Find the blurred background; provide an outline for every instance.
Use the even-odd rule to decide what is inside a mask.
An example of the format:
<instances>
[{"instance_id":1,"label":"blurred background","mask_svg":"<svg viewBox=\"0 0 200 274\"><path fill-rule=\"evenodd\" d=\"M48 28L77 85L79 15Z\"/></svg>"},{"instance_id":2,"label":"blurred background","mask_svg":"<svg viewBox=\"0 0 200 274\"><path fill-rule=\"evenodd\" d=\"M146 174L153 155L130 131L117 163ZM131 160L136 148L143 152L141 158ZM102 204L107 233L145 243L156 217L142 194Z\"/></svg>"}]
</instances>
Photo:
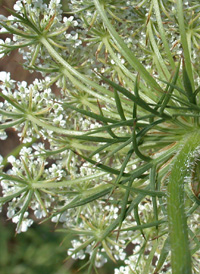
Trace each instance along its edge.
<instances>
[{"instance_id":1,"label":"blurred background","mask_svg":"<svg viewBox=\"0 0 200 274\"><path fill-rule=\"evenodd\" d=\"M65 235L54 232L55 228L52 223L48 222L41 224L35 224L25 233L15 235L15 224L8 220L6 214L6 209L4 208L0 215L0 274L70 274L78 273L83 274L87 273L87 268L78 271L79 268L84 265L86 261L75 261L71 259L65 261L67 254L67 250L70 246L70 237L67 237L67 240L63 241ZM31 73L23 68L22 63L23 63L22 58L17 51L13 51L10 55L0 59L0 71L6 71L11 73L11 78L20 81L24 80L30 84L36 77L40 78L40 73ZM14 149L19 143L16 133L11 130L7 130L8 138L4 141L0 141L0 154L4 157ZM11 9L16 1L14 0L0 0L0 14L8 16L9 12L6 7ZM110 274L114 272L113 269L118 266L110 262L106 264L103 268L99 270L99 274ZM67 0L63 1L63 8L67 9ZM4 39L5 35L1 35L0 39Z\"/></svg>"}]
</instances>

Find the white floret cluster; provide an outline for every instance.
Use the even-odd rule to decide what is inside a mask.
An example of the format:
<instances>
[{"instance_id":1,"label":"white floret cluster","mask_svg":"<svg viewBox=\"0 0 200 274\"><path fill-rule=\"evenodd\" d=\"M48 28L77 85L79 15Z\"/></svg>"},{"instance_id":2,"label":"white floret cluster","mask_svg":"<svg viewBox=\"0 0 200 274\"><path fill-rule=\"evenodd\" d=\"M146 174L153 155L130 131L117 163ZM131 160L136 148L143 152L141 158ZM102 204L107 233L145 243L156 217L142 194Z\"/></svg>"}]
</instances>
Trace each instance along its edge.
<instances>
[{"instance_id":1,"label":"white floret cluster","mask_svg":"<svg viewBox=\"0 0 200 274\"><path fill-rule=\"evenodd\" d=\"M9 123L13 122L12 127L18 131L18 135L24 142L28 142L32 141L33 136L37 138L41 137L45 139L50 138L48 130L44 130L42 126L38 127L37 122L33 121L31 117L42 120L46 123L47 121L51 121L51 124L58 127L62 127L66 125L67 115L63 116L64 111L61 104L59 98L56 98L48 86L48 82L49 78L42 80L35 79L33 83L29 86L26 81L18 82L14 81L10 79L10 73L2 71L0 75L1 85L2 94L6 96L5 98L9 97L11 101L5 100L1 105L2 114L1 119L1 123ZM1 134L1 138L5 140L5 132Z\"/></svg>"}]
</instances>

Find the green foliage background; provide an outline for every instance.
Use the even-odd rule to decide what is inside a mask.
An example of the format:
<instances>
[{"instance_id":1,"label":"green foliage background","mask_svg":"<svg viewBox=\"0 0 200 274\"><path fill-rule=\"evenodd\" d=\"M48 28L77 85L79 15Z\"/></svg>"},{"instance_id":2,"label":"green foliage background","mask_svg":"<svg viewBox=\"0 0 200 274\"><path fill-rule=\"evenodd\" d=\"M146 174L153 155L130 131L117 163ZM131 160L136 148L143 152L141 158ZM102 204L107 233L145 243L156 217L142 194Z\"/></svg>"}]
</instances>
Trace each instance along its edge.
<instances>
[{"instance_id":1,"label":"green foliage background","mask_svg":"<svg viewBox=\"0 0 200 274\"><path fill-rule=\"evenodd\" d=\"M68 274L73 272L67 270L70 266L70 264L63 264L63 261L66 255L66 247L58 244L60 244L62 240L62 236L57 234L50 231L50 226L46 224L39 226L33 226L30 230L25 233L15 236L15 230L14 226L10 222L6 222L2 218L0 226L0 264L1 274L21 274L25 273L30 274L43 274L47 273L51 274Z\"/></svg>"},{"instance_id":2,"label":"green foliage background","mask_svg":"<svg viewBox=\"0 0 200 274\"><path fill-rule=\"evenodd\" d=\"M74 274L76 273L83 274L87 273L87 268L82 270L78 271L84 264L87 261L75 261L71 259L65 261L67 254L67 250L70 246L70 236L63 242L63 234L53 232L54 228L51 223L44 223L41 225L34 225L29 228L27 232L15 235L15 225L1 217L0 222L0 273L3 274ZM110 262L105 265L105 267L99 270L99 274L108 274L113 272L113 267L117 267L117 265L113 266L114 265Z\"/></svg>"}]
</instances>

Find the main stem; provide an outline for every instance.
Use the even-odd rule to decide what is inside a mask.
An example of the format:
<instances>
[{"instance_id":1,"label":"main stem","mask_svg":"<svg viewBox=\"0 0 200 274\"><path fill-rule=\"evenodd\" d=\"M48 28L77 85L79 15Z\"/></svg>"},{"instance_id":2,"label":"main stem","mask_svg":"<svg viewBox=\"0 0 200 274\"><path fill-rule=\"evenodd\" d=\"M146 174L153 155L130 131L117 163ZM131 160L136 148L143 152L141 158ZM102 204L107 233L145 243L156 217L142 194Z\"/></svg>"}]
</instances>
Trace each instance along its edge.
<instances>
[{"instance_id":1,"label":"main stem","mask_svg":"<svg viewBox=\"0 0 200 274\"><path fill-rule=\"evenodd\" d=\"M194 154L197 149L200 145L200 131L199 129L192 132L185 137L182 142L180 151L178 153L174 161L169 178L168 189L168 211L169 229L171 249L171 254L172 274L192 274L191 257L189 245L188 233L187 224L187 219L185 214L184 205L184 184L185 178L188 173L188 163L194 161Z\"/></svg>"}]
</instances>

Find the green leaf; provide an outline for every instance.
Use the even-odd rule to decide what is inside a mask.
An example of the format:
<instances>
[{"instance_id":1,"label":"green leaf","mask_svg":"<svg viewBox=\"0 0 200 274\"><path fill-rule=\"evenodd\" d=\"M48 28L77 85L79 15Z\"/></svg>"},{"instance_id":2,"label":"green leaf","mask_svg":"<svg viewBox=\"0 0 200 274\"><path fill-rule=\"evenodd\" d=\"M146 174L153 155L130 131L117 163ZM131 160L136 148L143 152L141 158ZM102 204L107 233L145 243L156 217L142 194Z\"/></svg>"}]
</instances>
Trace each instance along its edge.
<instances>
[{"instance_id":1,"label":"green leaf","mask_svg":"<svg viewBox=\"0 0 200 274\"><path fill-rule=\"evenodd\" d=\"M154 274L158 274L159 272L159 271L163 265L164 263L165 262L170 250L169 237L164 241L164 243L162 249L160 253L159 259L156 265L156 267L154 271Z\"/></svg>"},{"instance_id":2,"label":"green leaf","mask_svg":"<svg viewBox=\"0 0 200 274\"><path fill-rule=\"evenodd\" d=\"M133 231L142 230L147 228L156 227L162 224L167 222L167 221L163 219L164 220L153 221L155 222L150 222L145 224L133 226L123 228L123 229L120 230L122 231Z\"/></svg>"},{"instance_id":3,"label":"green leaf","mask_svg":"<svg viewBox=\"0 0 200 274\"><path fill-rule=\"evenodd\" d=\"M79 156L90 163L91 163L95 166L93 167L97 167L112 174L116 174L119 175L120 173L120 171L116 169L110 167L95 161L83 155L79 154L78 154ZM124 173L123 171L123 176L126 177L130 176L130 174L128 173Z\"/></svg>"},{"instance_id":4,"label":"green leaf","mask_svg":"<svg viewBox=\"0 0 200 274\"><path fill-rule=\"evenodd\" d=\"M115 90L114 89L115 99L117 110L122 120L126 120L123 109L120 99L120 98L117 91Z\"/></svg>"},{"instance_id":5,"label":"green leaf","mask_svg":"<svg viewBox=\"0 0 200 274\"><path fill-rule=\"evenodd\" d=\"M138 227L142 226L141 225L140 219L138 211L138 205L136 205L134 209L134 217ZM145 239L145 236L143 230L144 229L140 229L141 233Z\"/></svg>"},{"instance_id":6,"label":"green leaf","mask_svg":"<svg viewBox=\"0 0 200 274\"><path fill-rule=\"evenodd\" d=\"M18 231L20 227L22 224L22 223L24 216L25 213L28 209L28 207L31 201L32 197L34 193L34 190L32 189L28 191L27 190L27 194L25 196L24 202L22 207L18 213L17 212L17 216L19 214L20 216L19 221L18 221L16 230Z\"/></svg>"},{"instance_id":7,"label":"green leaf","mask_svg":"<svg viewBox=\"0 0 200 274\"><path fill-rule=\"evenodd\" d=\"M172 94L174 90L174 87L172 86L170 86L169 89L167 87L166 93L164 95L162 105L160 109L160 113L163 113L164 110L166 106L167 106ZM175 85L177 81L179 75L180 63L180 61L175 72L174 76L172 80L172 85Z\"/></svg>"},{"instance_id":8,"label":"green leaf","mask_svg":"<svg viewBox=\"0 0 200 274\"><path fill-rule=\"evenodd\" d=\"M7 173L0 172L0 177L1 177L6 180L13 181L11 182L16 182L23 185L27 185L28 183L27 182L23 180L18 177L11 175L5 174Z\"/></svg>"},{"instance_id":9,"label":"green leaf","mask_svg":"<svg viewBox=\"0 0 200 274\"><path fill-rule=\"evenodd\" d=\"M21 22L26 25L33 29L37 34L41 34L37 26L36 26L31 22L27 16L26 10L24 6L24 17L20 15L14 11L6 7L6 8L9 12L10 13L15 17L19 19L19 22Z\"/></svg>"},{"instance_id":10,"label":"green leaf","mask_svg":"<svg viewBox=\"0 0 200 274\"><path fill-rule=\"evenodd\" d=\"M22 37L29 39L36 39L37 36L35 35L28 34L18 29L11 26L9 26L6 24L2 22L0 22L0 26L1 24L9 33L21 36Z\"/></svg>"},{"instance_id":11,"label":"green leaf","mask_svg":"<svg viewBox=\"0 0 200 274\"><path fill-rule=\"evenodd\" d=\"M2 124L0 124L0 129L5 129L10 128L17 125L18 124L22 124L25 120L25 118L19 118L21 119L17 119L13 121L6 122Z\"/></svg>"},{"instance_id":12,"label":"green leaf","mask_svg":"<svg viewBox=\"0 0 200 274\"><path fill-rule=\"evenodd\" d=\"M147 27L147 32L148 30L149 37L152 47L153 50L155 55L154 58L155 62L160 65L157 65L157 70L160 76L162 76L166 78L164 79L168 79L170 75L167 67L163 59L159 49L156 41L154 35L155 37L155 35L152 30L152 26L151 21L149 21Z\"/></svg>"},{"instance_id":13,"label":"green leaf","mask_svg":"<svg viewBox=\"0 0 200 274\"><path fill-rule=\"evenodd\" d=\"M158 244L158 243L155 239L153 246L147 259L146 262L143 272L143 274L148 274L150 273L150 269L152 261L156 251Z\"/></svg>"},{"instance_id":14,"label":"green leaf","mask_svg":"<svg viewBox=\"0 0 200 274\"><path fill-rule=\"evenodd\" d=\"M171 65L172 69L175 69L175 63L173 59L171 51L166 37L164 28L163 23L161 16L160 8L159 7L159 2L161 1L155 0L152 1L154 6L157 21L158 25L158 27L161 38L162 39L166 54L167 54L167 58Z\"/></svg>"},{"instance_id":15,"label":"green leaf","mask_svg":"<svg viewBox=\"0 0 200 274\"><path fill-rule=\"evenodd\" d=\"M134 126L132 135L133 141L133 143L132 141L134 151L138 157L142 160L147 162L151 161L151 158L148 156L142 154L138 148L138 144L137 142L135 130L135 126Z\"/></svg>"},{"instance_id":16,"label":"green leaf","mask_svg":"<svg viewBox=\"0 0 200 274\"><path fill-rule=\"evenodd\" d=\"M95 113L81 109L76 107L71 104L67 103L63 103L62 106L65 107L75 110L80 113L86 116L93 118L98 121L113 123L115 123L119 121L110 118L104 117L106 116L99 115Z\"/></svg>"},{"instance_id":17,"label":"green leaf","mask_svg":"<svg viewBox=\"0 0 200 274\"><path fill-rule=\"evenodd\" d=\"M156 166L155 165L151 168L149 177L150 183L150 187L152 191L155 191L156 190L156 186L157 174ZM155 222L156 221L158 220L158 209L156 197L152 197L153 210Z\"/></svg>"},{"instance_id":18,"label":"green leaf","mask_svg":"<svg viewBox=\"0 0 200 274\"><path fill-rule=\"evenodd\" d=\"M185 26L184 17L183 5L183 1L181 0L177 0L176 2L177 12L178 24L181 37L181 41L183 49L184 55L184 59L186 68L188 75L188 80L189 78L191 85L193 91L194 89L194 84L193 73L191 64L192 64L189 50L188 45L187 38L186 34L187 34Z\"/></svg>"},{"instance_id":19,"label":"green leaf","mask_svg":"<svg viewBox=\"0 0 200 274\"><path fill-rule=\"evenodd\" d=\"M7 96L1 92L0 93L1 98L2 97L7 101L13 106L17 109L22 113L26 112L25 111L25 109L19 105L15 99L11 98L8 96Z\"/></svg>"},{"instance_id":20,"label":"green leaf","mask_svg":"<svg viewBox=\"0 0 200 274\"><path fill-rule=\"evenodd\" d=\"M117 90L131 100L136 104L140 106L143 109L151 113L156 115L157 116L161 116L168 119L171 117L165 114L161 115L160 114L160 113L150 107L144 100L139 97L137 97L129 91L123 87L117 84L103 76L101 76L102 79L109 84L115 89Z\"/></svg>"},{"instance_id":21,"label":"green leaf","mask_svg":"<svg viewBox=\"0 0 200 274\"><path fill-rule=\"evenodd\" d=\"M20 190L15 192L12 194L1 197L0 198L0 203L3 204L4 204L9 201L16 197L17 197L24 192L26 192L28 189L28 187L25 187L21 189Z\"/></svg>"},{"instance_id":22,"label":"green leaf","mask_svg":"<svg viewBox=\"0 0 200 274\"><path fill-rule=\"evenodd\" d=\"M196 105L196 101L195 94L193 91L192 85L190 80L188 74L185 64L184 59L183 60L183 82L184 86L189 102Z\"/></svg>"}]
</instances>

